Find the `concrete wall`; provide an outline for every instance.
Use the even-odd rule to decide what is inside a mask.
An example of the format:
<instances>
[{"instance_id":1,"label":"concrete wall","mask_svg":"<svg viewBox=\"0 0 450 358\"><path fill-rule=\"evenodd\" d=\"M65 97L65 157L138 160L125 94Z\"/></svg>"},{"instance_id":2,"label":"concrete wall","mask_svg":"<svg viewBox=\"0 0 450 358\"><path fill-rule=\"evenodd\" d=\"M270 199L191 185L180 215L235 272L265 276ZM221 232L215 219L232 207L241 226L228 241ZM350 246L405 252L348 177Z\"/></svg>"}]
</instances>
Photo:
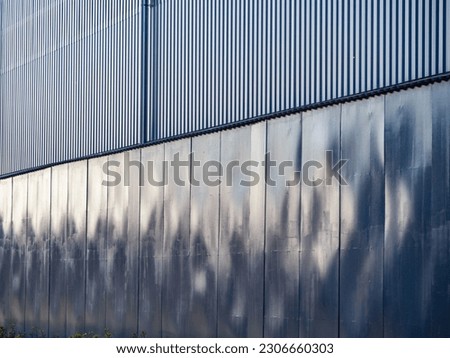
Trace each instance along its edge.
<instances>
[{"instance_id":1,"label":"concrete wall","mask_svg":"<svg viewBox=\"0 0 450 358\"><path fill-rule=\"evenodd\" d=\"M128 336L141 331L153 337L262 337L379 337L450 336L450 83L446 82L272 120L234 129L148 147L124 153L66 164L0 181L0 326L12 322L22 331L41 329L50 336L66 336L78 331L102 332L105 327L116 336ZM265 161L265 153L270 152L272 160L290 160L294 164L280 176L280 167L257 167L252 170L262 178L271 178L275 185L263 180L252 186L239 185L239 180L250 178L236 169L231 172L232 185L177 185L171 171L165 172L162 163L180 152L180 159L188 161L191 151L200 163L215 159L225 166L234 160ZM287 187L284 183L312 159L326 164L326 151L333 151L334 163L341 157L349 160L341 171L348 185L340 186L334 178L330 185L309 186L304 183ZM131 166L130 185L104 186L101 181L112 179L101 169L106 161L117 160L122 166L116 169L124 179L124 154L130 160L153 161L153 180L168 180L165 186L153 186L145 179L141 187L139 167ZM191 163L180 172L181 179L200 178L201 169ZM309 171L310 180L321 176L321 171Z\"/></svg>"}]
</instances>

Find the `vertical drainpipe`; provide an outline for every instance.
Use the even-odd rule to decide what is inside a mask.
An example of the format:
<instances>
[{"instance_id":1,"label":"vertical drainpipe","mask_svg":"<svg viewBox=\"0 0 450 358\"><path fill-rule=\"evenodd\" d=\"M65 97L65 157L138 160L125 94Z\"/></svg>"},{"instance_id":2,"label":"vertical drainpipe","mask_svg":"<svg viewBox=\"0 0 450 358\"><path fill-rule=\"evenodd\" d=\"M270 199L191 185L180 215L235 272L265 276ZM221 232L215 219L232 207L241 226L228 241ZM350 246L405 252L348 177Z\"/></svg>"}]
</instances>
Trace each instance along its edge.
<instances>
[{"instance_id":1,"label":"vertical drainpipe","mask_svg":"<svg viewBox=\"0 0 450 358\"><path fill-rule=\"evenodd\" d=\"M159 26L158 19L159 19L156 7L160 2L162 0L150 0L152 5L150 5L152 20L152 33L151 37L152 43L152 61L151 65L152 81L152 92L151 105L152 111L151 118L152 116L151 135L151 140L159 139L158 136L158 125L159 127L158 118L158 77L159 35Z\"/></svg>"},{"instance_id":2,"label":"vertical drainpipe","mask_svg":"<svg viewBox=\"0 0 450 358\"><path fill-rule=\"evenodd\" d=\"M158 36L157 31L158 28L157 23L158 18L156 12L152 9L157 6L159 0L143 0L142 5L142 27L141 32L142 36L141 45L142 43L141 74L141 144L157 139L157 60L157 49L158 51L157 40ZM151 87L151 98L148 94ZM152 27L150 33L150 26Z\"/></svg>"},{"instance_id":3,"label":"vertical drainpipe","mask_svg":"<svg viewBox=\"0 0 450 358\"><path fill-rule=\"evenodd\" d=\"M141 106L140 110L141 118L141 136L140 140L141 144L146 143L149 139L147 135L148 129L148 62L148 17L149 5L147 4L147 0L142 0L142 7L141 40Z\"/></svg>"}]
</instances>

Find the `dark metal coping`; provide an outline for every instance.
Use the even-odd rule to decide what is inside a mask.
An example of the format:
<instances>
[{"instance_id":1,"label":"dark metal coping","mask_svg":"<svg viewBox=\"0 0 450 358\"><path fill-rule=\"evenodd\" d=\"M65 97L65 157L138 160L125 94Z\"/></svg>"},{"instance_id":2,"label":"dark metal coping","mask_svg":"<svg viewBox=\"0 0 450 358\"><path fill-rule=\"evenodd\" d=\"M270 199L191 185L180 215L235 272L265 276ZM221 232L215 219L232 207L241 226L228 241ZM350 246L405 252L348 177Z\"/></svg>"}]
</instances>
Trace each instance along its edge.
<instances>
[{"instance_id":1,"label":"dark metal coping","mask_svg":"<svg viewBox=\"0 0 450 358\"><path fill-rule=\"evenodd\" d=\"M23 174L30 173L58 165L101 157L164 143L192 137L198 136L248 125L262 121L291 115L302 112L355 101L386 94L423 86L431 84L450 80L450 71L440 74L389 86L356 94L306 105L249 118L231 123L224 124L213 127L173 136L144 143L124 147L80 157L38 166L0 175L0 179L4 179Z\"/></svg>"}]
</instances>

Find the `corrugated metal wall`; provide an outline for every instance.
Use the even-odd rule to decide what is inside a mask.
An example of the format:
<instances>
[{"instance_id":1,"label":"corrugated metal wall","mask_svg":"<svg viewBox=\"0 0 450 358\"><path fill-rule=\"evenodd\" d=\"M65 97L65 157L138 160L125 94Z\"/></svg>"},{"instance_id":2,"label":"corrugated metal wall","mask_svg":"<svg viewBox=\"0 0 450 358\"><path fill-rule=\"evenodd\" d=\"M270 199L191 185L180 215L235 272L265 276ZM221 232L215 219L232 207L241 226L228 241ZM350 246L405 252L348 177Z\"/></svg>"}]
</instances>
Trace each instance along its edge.
<instances>
[{"instance_id":1,"label":"corrugated metal wall","mask_svg":"<svg viewBox=\"0 0 450 358\"><path fill-rule=\"evenodd\" d=\"M288 116L220 132L175 141L108 156L61 165L0 181L0 279L0 326L11 319L20 330L42 329L45 334L64 336L79 330L101 332L106 327L117 337L143 331L151 337L324 337L433 337L450 336L450 115L450 81ZM175 155L190 164L180 169L180 180L199 179L203 170L188 157L191 151L198 162L217 161L225 167L237 160L264 161L268 152L271 160L292 162L292 167L252 167L262 180L252 187L241 185L239 180L250 180L245 172L233 169L229 177L233 182L178 186L172 170L164 169L163 160L173 160ZM334 160L326 170L341 157L349 160L341 171L348 185L340 186L334 178L330 186L284 185L311 159L325 163L328 150L333 151ZM131 163L129 185L103 186L102 180L112 180L101 168L107 160L116 161L122 166L116 170L125 179L124 162ZM309 178L321 178L324 172L310 171ZM143 171L134 160L147 164ZM167 186L155 185L165 179ZM145 174L140 187L140 174Z\"/></svg>"},{"instance_id":2,"label":"corrugated metal wall","mask_svg":"<svg viewBox=\"0 0 450 358\"><path fill-rule=\"evenodd\" d=\"M304 0L244 0L221 1L217 0L110 0L106 1L28 0L0 0L1 35L0 84L0 175L92 154L266 115L443 73L450 72L450 6L446 0Z\"/></svg>"},{"instance_id":3,"label":"corrugated metal wall","mask_svg":"<svg viewBox=\"0 0 450 358\"><path fill-rule=\"evenodd\" d=\"M153 78L149 83L150 116L155 124L147 133L148 139L158 139L285 110L380 88L450 71L450 6L446 0L276 0L185 1L177 0L155 0L156 6L148 10L151 15L150 30L154 35L149 51Z\"/></svg>"},{"instance_id":4,"label":"corrugated metal wall","mask_svg":"<svg viewBox=\"0 0 450 358\"><path fill-rule=\"evenodd\" d=\"M140 139L141 8L139 0L116 1L10 0L0 0L1 29L0 74L1 97L0 128L0 173L6 173L80 157L138 143Z\"/></svg>"}]
</instances>

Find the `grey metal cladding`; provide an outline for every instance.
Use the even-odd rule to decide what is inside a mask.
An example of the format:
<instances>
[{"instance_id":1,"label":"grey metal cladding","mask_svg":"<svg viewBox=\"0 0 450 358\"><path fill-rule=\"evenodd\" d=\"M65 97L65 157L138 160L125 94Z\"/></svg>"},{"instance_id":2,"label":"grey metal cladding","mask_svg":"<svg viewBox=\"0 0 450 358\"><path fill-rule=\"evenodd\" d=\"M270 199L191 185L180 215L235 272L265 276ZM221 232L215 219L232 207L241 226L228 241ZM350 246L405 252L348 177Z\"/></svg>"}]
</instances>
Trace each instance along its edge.
<instances>
[{"instance_id":1,"label":"grey metal cladding","mask_svg":"<svg viewBox=\"0 0 450 358\"><path fill-rule=\"evenodd\" d=\"M81 330L102 335L105 328L117 337L129 337L135 333L153 337L380 337L448 337L450 333L449 315L450 153L450 86L449 81L310 111L227 130L52 167L0 180L0 327L13 323L17 330L28 335L69 336ZM220 182L202 183L202 164L218 161L223 169ZM349 160L339 171L345 183L339 186L334 167L340 158ZM180 178L175 176L174 159L179 158ZM294 186L286 186L285 181L294 179ZM293 173L300 170L300 179Z\"/></svg>"},{"instance_id":2,"label":"grey metal cladding","mask_svg":"<svg viewBox=\"0 0 450 358\"><path fill-rule=\"evenodd\" d=\"M49 216L51 200L51 168L46 170L30 173L28 181L28 193L27 200L28 204L27 247L25 260L26 270L26 296L25 319L25 332L29 332L34 335L47 335L48 331L49 274L50 232L50 218Z\"/></svg>"},{"instance_id":3,"label":"grey metal cladding","mask_svg":"<svg viewBox=\"0 0 450 358\"><path fill-rule=\"evenodd\" d=\"M434 268L432 275L434 282L430 305L431 309L431 328L430 337L450 337L450 329L447 318L450 314L450 297L445 289L450 283L450 267L449 263L450 253L449 239L450 235L450 101L450 83L443 83L433 87L431 95L432 105L432 126L433 130L432 137L432 165L431 180L432 184L431 201L431 226L432 256Z\"/></svg>"},{"instance_id":4,"label":"grey metal cladding","mask_svg":"<svg viewBox=\"0 0 450 358\"><path fill-rule=\"evenodd\" d=\"M269 121L267 131L267 154L269 159L278 163L286 162L286 166L280 165L268 168L266 194L265 233L265 268L264 337L299 337L299 292L300 234L301 202L300 198L301 188L301 134L301 115L294 115L274 121Z\"/></svg>"},{"instance_id":5,"label":"grey metal cladding","mask_svg":"<svg viewBox=\"0 0 450 358\"><path fill-rule=\"evenodd\" d=\"M0 100L2 104L0 115L1 130L0 137L0 172L5 173L71 159L139 143L140 137L141 17L141 0L102 2L87 0L73 2L69 1L55 1L1 0L0 5L0 57Z\"/></svg>"},{"instance_id":6,"label":"grey metal cladding","mask_svg":"<svg viewBox=\"0 0 450 358\"><path fill-rule=\"evenodd\" d=\"M219 248L218 307L218 337L259 337L263 335L263 313L264 249L264 227L265 189L264 181L265 171L261 165L253 169L260 179L256 185L250 186L244 186L240 181L249 179L236 165L251 160L261 163L264 159L266 135L266 123L262 122L251 126L247 126L231 131L221 132L221 162L225 169L225 180L221 184Z\"/></svg>"},{"instance_id":7,"label":"grey metal cladding","mask_svg":"<svg viewBox=\"0 0 450 358\"><path fill-rule=\"evenodd\" d=\"M86 160L73 163L68 167L67 231L67 235L65 244L66 252L66 259L65 263L67 288L66 325L66 330L68 334L72 334L85 331L85 299L86 295L85 291L86 257L86 231L87 209L87 201L88 163Z\"/></svg>"},{"instance_id":8,"label":"grey metal cladding","mask_svg":"<svg viewBox=\"0 0 450 358\"><path fill-rule=\"evenodd\" d=\"M334 0L276 1L264 0L198 1L162 0L149 6L141 0L102 2L92 0L32 2L25 0L0 0L0 45L2 49L0 64L0 174L8 174L37 167L215 127L383 88L450 72L450 5L444 0L391 1L381 0Z\"/></svg>"},{"instance_id":9,"label":"grey metal cladding","mask_svg":"<svg viewBox=\"0 0 450 358\"><path fill-rule=\"evenodd\" d=\"M138 334L145 332L147 337L161 337L162 307L161 295L162 293L162 253L164 229L164 187L154 183L163 183L166 176L163 163L164 159L164 145L160 145L141 149L141 154L142 162L144 165L144 182L141 188L140 203L140 226L139 279L139 319Z\"/></svg>"},{"instance_id":10,"label":"grey metal cladding","mask_svg":"<svg viewBox=\"0 0 450 358\"><path fill-rule=\"evenodd\" d=\"M431 87L424 87L413 91L396 93L386 97L385 130L385 186L385 198L386 202L385 225L384 288L384 328L386 336L404 336L413 337L430 335L431 322L429 310L424 308L429 305L432 291L434 264L431 236L431 205L432 135L432 126L430 122L432 115Z\"/></svg>"},{"instance_id":11,"label":"grey metal cladding","mask_svg":"<svg viewBox=\"0 0 450 358\"><path fill-rule=\"evenodd\" d=\"M161 1L155 6L147 9L152 20L148 23L148 33L152 35L148 61L152 79L147 85L153 97L151 119L154 130L148 140L159 139L269 114L289 109L377 89L450 71L448 40L450 33L449 21L450 7L446 1L330 0L281 1L232 0L225 2L203 2Z\"/></svg>"},{"instance_id":12,"label":"grey metal cladding","mask_svg":"<svg viewBox=\"0 0 450 358\"><path fill-rule=\"evenodd\" d=\"M349 160L340 171L348 185L341 186L340 210L340 323L340 337L383 337L383 284L384 200L384 95L369 99L343 105L341 121L341 157Z\"/></svg>"},{"instance_id":13,"label":"grey metal cladding","mask_svg":"<svg viewBox=\"0 0 450 358\"><path fill-rule=\"evenodd\" d=\"M211 163L213 171L217 171L217 163L220 163L220 138L220 133L214 133L192 139L191 182L190 209L190 253L189 260L190 294L187 298L188 303L188 335L192 337L215 337L217 325L217 304L218 300L217 291L219 243L218 239L219 229L219 201L220 181L216 182L212 185L205 185L206 176L204 168ZM212 177L213 182L218 178Z\"/></svg>"},{"instance_id":14,"label":"grey metal cladding","mask_svg":"<svg viewBox=\"0 0 450 358\"><path fill-rule=\"evenodd\" d=\"M8 179L0 181L0 277L5 278L11 277L12 241L12 179ZM10 319L10 302L11 288L9 279L2 279L0 282L0 302L2 302L0 309L0 322L8 322Z\"/></svg>"},{"instance_id":15,"label":"grey metal cladding","mask_svg":"<svg viewBox=\"0 0 450 358\"><path fill-rule=\"evenodd\" d=\"M191 139L185 139L173 143L164 145L165 159L169 164L167 184L164 188L164 231L162 251L163 255L162 292L162 337L168 337L187 336L191 334L190 330L188 298L191 293L191 286L189 265L191 248L190 241L190 187L191 169L190 165ZM172 161L177 159L182 163L178 166L172 166Z\"/></svg>"},{"instance_id":16,"label":"grey metal cladding","mask_svg":"<svg viewBox=\"0 0 450 358\"><path fill-rule=\"evenodd\" d=\"M302 157L303 177L307 176L311 181L310 185L302 185L301 194L301 227L300 258L300 328L299 333L301 337L338 337L339 247L339 211L340 189L339 183L334 179L329 185L324 182L316 186L316 180L323 180L328 167L326 151L331 151L335 159L339 158L340 138L340 126L341 106L332 106L316 111L309 111L302 114ZM313 167L306 171L305 164L309 161L317 161L323 165L321 169Z\"/></svg>"},{"instance_id":17,"label":"grey metal cladding","mask_svg":"<svg viewBox=\"0 0 450 358\"><path fill-rule=\"evenodd\" d=\"M137 331L138 298L139 242L139 201L140 197L139 174L139 168L131 167L125 168L124 155L129 155L129 161L140 162L140 150L135 150L130 152L117 154L109 157L109 161L116 161L123 164L114 170L121 175L122 180L116 185L108 186L107 239L106 286L106 327L117 337L130 336ZM129 168L130 172L130 183L125 183L126 172Z\"/></svg>"},{"instance_id":18,"label":"grey metal cladding","mask_svg":"<svg viewBox=\"0 0 450 358\"><path fill-rule=\"evenodd\" d=\"M107 175L103 171L103 166L106 162L107 156L88 160L87 191L87 206L86 241L87 245L86 250L86 296L85 319L85 330L88 332L97 332L101 333L106 327L106 289L107 253L107 186L101 184L108 179Z\"/></svg>"},{"instance_id":19,"label":"grey metal cladding","mask_svg":"<svg viewBox=\"0 0 450 358\"><path fill-rule=\"evenodd\" d=\"M76 333L66 331L66 311L68 296L66 268L65 264L68 253L66 247L68 227L67 228L69 183L68 176L68 164L52 167L51 209L50 213L51 221L50 256L50 271L49 275L50 287L49 292L50 296L49 303L49 337L64 337L68 334Z\"/></svg>"},{"instance_id":20,"label":"grey metal cladding","mask_svg":"<svg viewBox=\"0 0 450 358\"><path fill-rule=\"evenodd\" d=\"M12 229L11 252L11 275L9 276L10 294L10 320L15 323L17 329L23 332L25 328L25 315L26 265L27 217L28 219L27 207L28 175L21 175L13 178L13 183L12 204Z\"/></svg>"}]
</instances>

